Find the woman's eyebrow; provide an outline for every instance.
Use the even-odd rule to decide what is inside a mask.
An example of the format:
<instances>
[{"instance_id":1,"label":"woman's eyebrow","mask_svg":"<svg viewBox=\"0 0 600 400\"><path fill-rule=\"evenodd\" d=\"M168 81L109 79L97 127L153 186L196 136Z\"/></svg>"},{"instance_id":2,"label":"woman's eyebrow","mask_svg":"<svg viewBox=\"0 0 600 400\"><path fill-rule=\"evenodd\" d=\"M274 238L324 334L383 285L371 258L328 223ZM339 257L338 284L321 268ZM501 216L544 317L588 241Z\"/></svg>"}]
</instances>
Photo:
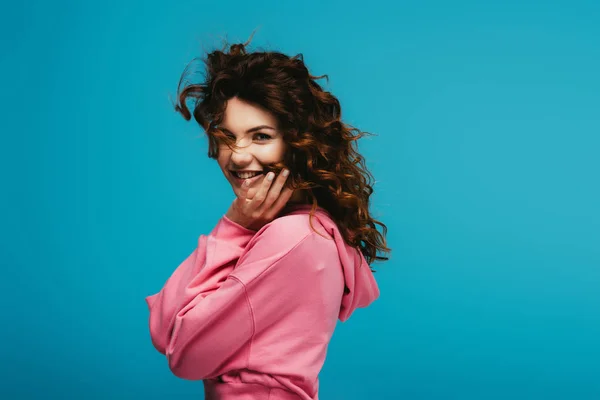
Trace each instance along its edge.
<instances>
[{"instance_id":1,"label":"woman's eyebrow","mask_svg":"<svg viewBox=\"0 0 600 400\"><path fill-rule=\"evenodd\" d=\"M260 130L265 129L276 130L276 129L270 126L266 125L261 125L249 129L245 132L247 133L251 133ZM220 129L227 132L228 133L233 133L227 129L228 128L220 127Z\"/></svg>"}]
</instances>

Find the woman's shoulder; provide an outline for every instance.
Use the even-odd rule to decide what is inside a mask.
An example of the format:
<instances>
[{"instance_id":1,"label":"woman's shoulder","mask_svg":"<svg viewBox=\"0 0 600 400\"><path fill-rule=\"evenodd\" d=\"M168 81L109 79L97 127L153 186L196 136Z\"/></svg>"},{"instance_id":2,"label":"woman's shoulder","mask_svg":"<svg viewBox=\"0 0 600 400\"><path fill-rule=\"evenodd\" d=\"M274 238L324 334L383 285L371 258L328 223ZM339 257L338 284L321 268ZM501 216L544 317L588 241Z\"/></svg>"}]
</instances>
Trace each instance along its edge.
<instances>
[{"instance_id":1,"label":"woman's shoulder","mask_svg":"<svg viewBox=\"0 0 600 400\"><path fill-rule=\"evenodd\" d=\"M315 229L319 234L331 237L330 228L336 225L327 211L318 206L312 213L312 206L307 204L296 204L287 206L279 216L268 224L268 228L273 232L284 234L306 235L315 233Z\"/></svg>"},{"instance_id":2,"label":"woman's shoulder","mask_svg":"<svg viewBox=\"0 0 600 400\"><path fill-rule=\"evenodd\" d=\"M331 226L335 225L326 211L321 208L317 208L311 217L311 205L293 205L285 208L279 216L261 228L253 238L251 245L259 242L267 243L275 248L281 249L286 247L290 248L295 246L307 238L315 235L330 240L332 239Z\"/></svg>"},{"instance_id":3,"label":"woman's shoulder","mask_svg":"<svg viewBox=\"0 0 600 400\"><path fill-rule=\"evenodd\" d=\"M255 279L261 270L271 269L275 265L287 267L275 269L289 272L289 266L299 268L302 273L311 274L316 269L322 268L322 262L318 263L314 262L316 255L321 260L339 260L339 250L331 232L327 221L329 217L322 210L318 209L311 219L310 207L295 207L293 211L282 214L261 228L252 239L246 248L235 274L242 282L247 283ZM262 268L256 267L262 264ZM248 265L252 268L244 268Z\"/></svg>"}]
</instances>

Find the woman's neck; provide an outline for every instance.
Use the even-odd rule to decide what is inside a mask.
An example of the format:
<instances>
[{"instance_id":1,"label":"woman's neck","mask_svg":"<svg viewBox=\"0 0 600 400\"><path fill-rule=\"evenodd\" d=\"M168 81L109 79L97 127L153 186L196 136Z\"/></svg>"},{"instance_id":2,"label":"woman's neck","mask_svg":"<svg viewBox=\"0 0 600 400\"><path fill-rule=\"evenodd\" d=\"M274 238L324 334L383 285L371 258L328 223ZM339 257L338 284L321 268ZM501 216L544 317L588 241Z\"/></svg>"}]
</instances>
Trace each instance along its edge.
<instances>
[{"instance_id":1,"label":"woman's neck","mask_svg":"<svg viewBox=\"0 0 600 400\"><path fill-rule=\"evenodd\" d=\"M305 190L295 190L292 196L288 201L287 203L288 205L297 204L310 204L310 202Z\"/></svg>"}]
</instances>

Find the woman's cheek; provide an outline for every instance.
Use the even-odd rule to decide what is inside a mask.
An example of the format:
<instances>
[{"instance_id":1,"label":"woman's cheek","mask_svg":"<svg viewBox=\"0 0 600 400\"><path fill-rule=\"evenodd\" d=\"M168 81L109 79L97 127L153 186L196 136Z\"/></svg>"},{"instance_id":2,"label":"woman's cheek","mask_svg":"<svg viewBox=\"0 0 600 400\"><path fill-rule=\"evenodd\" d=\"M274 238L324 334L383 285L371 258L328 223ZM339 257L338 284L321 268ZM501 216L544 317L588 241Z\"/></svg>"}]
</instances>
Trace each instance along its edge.
<instances>
[{"instance_id":1,"label":"woman's cheek","mask_svg":"<svg viewBox=\"0 0 600 400\"><path fill-rule=\"evenodd\" d=\"M280 142L274 142L274 143L263 146L263 149L261 149L261 160L260 160L262 164L268 164L278 162L282 160L284 155L284 149L283 142L279 143Z\"/></svg>"}]
</instances>

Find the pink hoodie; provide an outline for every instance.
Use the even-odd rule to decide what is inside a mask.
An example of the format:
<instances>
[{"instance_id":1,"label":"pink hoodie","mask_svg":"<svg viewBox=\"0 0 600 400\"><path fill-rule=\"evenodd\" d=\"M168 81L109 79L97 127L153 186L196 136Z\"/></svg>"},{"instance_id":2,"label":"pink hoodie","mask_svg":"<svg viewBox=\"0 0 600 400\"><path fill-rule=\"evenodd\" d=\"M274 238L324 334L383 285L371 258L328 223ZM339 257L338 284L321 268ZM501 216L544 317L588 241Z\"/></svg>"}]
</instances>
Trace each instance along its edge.
<instances>
[{"instance_id":1,"label":"pink hoodie","mask_svg":"<svg viewBox=\"0 0 600 400\"><path fill-rule=\"evenodd\" d=\"M337 320L346 321L356 308L367 306L379 296L379 289L362 254L356 249L346 245L336 225L324 210L319 208L313 219L313 226L324 238L312 230L309 221L310 205L297 205L286 209L285 213L256 232L244 228L224 216L208 236L200 236L197 248L173 273L159 293L146 298L150 313L149 324L152 343L159 352L166 355L170 369L178 377L190 380L203 380L206 400L293 400L318 400L318 379Z\"/></svg>"}]
</instances>

